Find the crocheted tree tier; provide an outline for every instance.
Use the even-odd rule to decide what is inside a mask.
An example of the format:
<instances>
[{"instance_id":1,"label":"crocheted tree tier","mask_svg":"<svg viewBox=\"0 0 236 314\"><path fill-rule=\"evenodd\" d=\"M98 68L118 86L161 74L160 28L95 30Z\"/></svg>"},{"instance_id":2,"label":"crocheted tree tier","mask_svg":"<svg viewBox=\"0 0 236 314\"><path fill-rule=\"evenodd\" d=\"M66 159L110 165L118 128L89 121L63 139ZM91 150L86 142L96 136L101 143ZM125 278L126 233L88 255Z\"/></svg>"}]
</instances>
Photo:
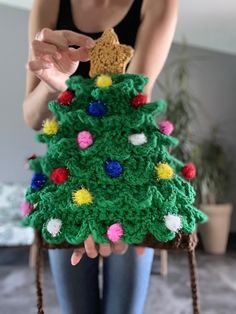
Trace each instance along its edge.
<instances>
[{"instance_id":1,"label":"crocheted tree tier","mask_svg":"<svg viewBox=\"0 0 236 314\"><path fill-rule=\"evenodd\" d=\"M37 133L37 139L48 146L46 154L29 160L29 168L35 172L26 193L27 214L21 223L39 230L47 243L58 244L65 242L72 244L80 244L91 234L97 243L107 243L120 240L130 244L140 244L147 234L151 233L157 240L165 242L173 240L178 232L191 233L196 229L196 224L206 221L206 215L194 207L195 192L191 184L182 176L184 164L169 153L169 148L178 145L178 140L162 131L157 124L156 117L166 109L166 103L162 100L148 104L142 92L148 79L144 75L116 74L108 76L103 75L90 79L85 79L79 76L73 77L67 81L68 90L60 95L57 100L49 102L49 108L53 115L54 119L45 121L41 132Z\"/></svg>"}]
</instances>

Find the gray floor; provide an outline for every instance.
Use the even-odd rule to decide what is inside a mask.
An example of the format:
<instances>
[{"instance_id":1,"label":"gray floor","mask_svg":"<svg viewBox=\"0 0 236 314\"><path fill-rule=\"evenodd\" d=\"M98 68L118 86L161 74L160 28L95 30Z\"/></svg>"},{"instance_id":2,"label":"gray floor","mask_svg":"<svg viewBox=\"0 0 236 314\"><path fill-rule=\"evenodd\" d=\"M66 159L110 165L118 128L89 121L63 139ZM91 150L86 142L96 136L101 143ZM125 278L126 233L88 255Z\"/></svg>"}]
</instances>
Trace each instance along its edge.
<instances>
[{"instance_id":1,"label":"gray floor","mask_svg":"<svg viewBox=\"0 0 236 314\"><path fill-rule=\"evenodd\" d=\"M199 250L197 254L198 262L198 269L200 284L202 311L203 314L236 314L236 266L235 262L236 252L229 253L225 256L215 256L205 255ZM159 260L155 258L151 277L149 291L146 303L144 314L191 314L191 304L187 258L183 253L175 253L171 252L169 255L169 272L168 276L163 278L159 274ZM34 274L27 265L27 251L9 250L0 250L0 314L36 314L35 299ZM44 291L48 291L45 295L45 310L46 314L60 314L54 290L50 271L47 266L44 273Z\"/></svg>"}]
</instances>

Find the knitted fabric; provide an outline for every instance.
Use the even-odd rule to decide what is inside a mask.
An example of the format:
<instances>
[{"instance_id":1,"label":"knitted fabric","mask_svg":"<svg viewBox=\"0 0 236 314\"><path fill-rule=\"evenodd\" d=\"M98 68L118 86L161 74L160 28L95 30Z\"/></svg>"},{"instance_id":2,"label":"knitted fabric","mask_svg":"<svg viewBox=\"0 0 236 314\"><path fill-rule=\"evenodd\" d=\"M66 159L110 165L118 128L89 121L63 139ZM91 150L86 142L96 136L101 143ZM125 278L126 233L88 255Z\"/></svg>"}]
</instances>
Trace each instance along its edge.
<instances>
[{"instance_id":1,"label":"knitted fabric","mask_svg":"<svg viewBox=\"0 0 236 314\"><path fill-rule=\"evenodd\" d=\"M44 185L37 189L31 186L26 191L26 201L35 208L23 219L23 224L34 228L42 232L42 236L47 243L58 244L65 242L72 244L82 243L91 233L96 243L109 243L107 232L112 225L119 224L123 227L122 241L131 244L140 244L149 232L159 241L167 242L175 238L176 232L191 233L196 229L196 224L206 220L206 215L194 207L195 192L189 181L182 177L181 171L184 164L169 153L168 147L178 145L178 139L162 133L156 123L156 116L166 109L166 103L162 100L137 107L131 105L132 99L143 91L147 78L142 75L126 74L112 74L112 85L105 87L99 87L95 84L97 78L85 79L79 76L73 77L67 81L68 89L73 92L75 96L70 105L64 106L56 100L49 102L49 108L58 124L58 132L40 132L36 138L41 142L47 144L47 154L28 161L31 170L46 177ZM89 103L99 101L106 105L106 114L102 116L90 116L87 110ZM68 178L61 185L50 180L53 169L64 168L68 170ZM93 140L90 145L85 148L79 146L77 138L79 133L84 131L89 132ZM110 175L106 168L110 161L116 161L122 170L117 176ZM130 135L145 134L145 140L134 144L130 139ZM156 170L164 165L168 165L168 171L173 168L173 176ZM172 227L170 217L174 218ZM162 173L159 178L158 173Z\"/></svg>"}]
</instances>

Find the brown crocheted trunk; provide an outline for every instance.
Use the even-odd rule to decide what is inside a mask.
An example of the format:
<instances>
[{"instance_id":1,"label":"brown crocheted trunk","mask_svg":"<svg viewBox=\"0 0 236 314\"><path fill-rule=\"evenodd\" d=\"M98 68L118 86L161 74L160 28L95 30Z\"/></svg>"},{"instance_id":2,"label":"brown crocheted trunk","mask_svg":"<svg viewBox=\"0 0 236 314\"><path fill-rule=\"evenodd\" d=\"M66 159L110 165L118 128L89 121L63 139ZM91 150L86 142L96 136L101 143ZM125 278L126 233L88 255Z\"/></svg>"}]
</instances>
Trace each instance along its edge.
<instances>
[{"instance_id":1,"label":"brown crocheted trunk","mask_svg":"<svg viewBox=\"0 0 236 314\"><path fill-rule=\"evenodd\" d=\"M179 249L184 250L191 251L196 247L198 240L197 242L197 237L195 233L193 234L177 233L176 237L172 240L167 242L161 242L157 240L156 239L151 233L148 233L142 243L138 244L140 246L148 247L156 249L162 249L166 250L175 249ZM73 245L66 242L65 242L61 244L49 244L42 240L40 232L36 231L36 232L41 239L41 244L44 249L65 249L82 247L85 245L82 243L77 245Z\"/></svg>"}]
</instances>

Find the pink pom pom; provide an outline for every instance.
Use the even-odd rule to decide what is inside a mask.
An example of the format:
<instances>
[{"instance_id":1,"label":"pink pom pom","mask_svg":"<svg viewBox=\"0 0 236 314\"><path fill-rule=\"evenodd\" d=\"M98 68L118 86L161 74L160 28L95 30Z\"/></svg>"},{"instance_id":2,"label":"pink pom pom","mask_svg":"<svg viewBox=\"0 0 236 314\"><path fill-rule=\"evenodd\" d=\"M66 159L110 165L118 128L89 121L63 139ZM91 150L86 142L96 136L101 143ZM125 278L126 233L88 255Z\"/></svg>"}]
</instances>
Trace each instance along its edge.
<instances>
[{"instance_id":1,"label":"pink pom pom","mask_svg":"<svg viewBox=\"0 0 236 314\"><path fill-rule=\"evenodd\" d=\"M29 215L33 209L34 207L33 205L27 202L22 202L21 207L20 205L20 210L24 216Z\"/></svg>"},{"instance_id":2,"label":"pink pom pom","mask_svg":"<svg viewBox=\"0 0 236 314\"><path fill-rule=\"evenodd\" d=\"M107 232L107 236L110 241L115 242L119 241L122 236L123 236L124 232L122 227L120 223L116 223L112 225L108 228Z\"/></svg>"},{"instance_id":3,"label":"pink pom pom","mask_svg":"<svg viewBox=\"0 0 236 314\"><path fill-rule=\"evenodd\" d=\"M170 135L173 131L174 130L174 126L170 121L166 120L159 123L160 130L163 134Z\"/></svg>"},{"instance_id":4,"label":"pink pom pom","mask_svg":"<svg viewBox=\"0 0 236 314\"><path fill-rule=\"evenodd\" d=\"M77 142L79 146L81 149L85 149L91 145L93 144L93 139L92 134L88 131L81 131L83 132L79 132L77 136Z\"/></svg>"}]
</instances>

